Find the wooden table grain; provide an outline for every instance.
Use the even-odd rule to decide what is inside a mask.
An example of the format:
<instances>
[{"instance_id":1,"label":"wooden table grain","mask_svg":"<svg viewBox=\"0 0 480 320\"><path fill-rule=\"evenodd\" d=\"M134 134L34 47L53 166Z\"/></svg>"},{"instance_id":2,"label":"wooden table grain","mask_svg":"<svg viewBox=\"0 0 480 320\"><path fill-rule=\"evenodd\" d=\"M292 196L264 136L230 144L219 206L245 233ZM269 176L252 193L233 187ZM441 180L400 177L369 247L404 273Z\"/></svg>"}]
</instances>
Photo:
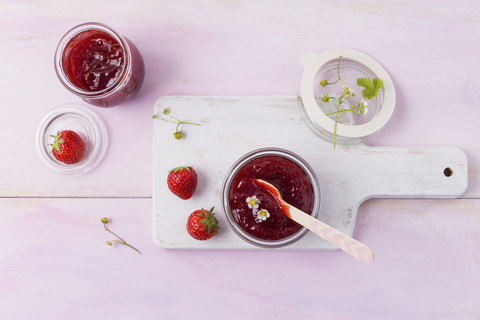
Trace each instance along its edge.
<instances>
[{"instance_id":1,"label":"wooden table grain","mask_svg":"<svg viewBox=\"0 0 480 320\"><path fill-rule=\"evenodd\" d=\"M476 139L480 134L480 60L479 56L480 4L474 1L425 1L416 3L385 1L206 1L54 1L0 0L0 86L1 90L0 143L4 146L0 158L0 319L185 319L189 318L274 319L444 319L479 319L478 293L480 286L480 150ZM299 58L304 51L317 52L342 47L363 51L381 63L391 76L397 92L397 105L392 119L382 131L367 142L373 146L453 146L462 149L468 156L469 186L461 199L392 199L370 200L360 206L354 236L374 249L376 258L372 265L362 265L340 251L214 251L163 250L153 242L153 215L152 114L155 101L162 96L179 95L227 96L232 95L274 95L295 96L303 70ZM136 44L145 59L146 75L144 84L136 99L123 105L105 109L89 106L68 92L58 81L53 66L53 55L59 39L69 28L87 21L100 21L113 27ZM40 161L35 148L35 130L43 117L51 108L68 103L83 104L98 114L108 128L109 144L105 159L93 170L84 175L66 176L51 171ZM99 220L108 216L112 229L141 250L141 255L124 246L107 247L105 242L111 239Z\"/></svg>"}]
</instances>

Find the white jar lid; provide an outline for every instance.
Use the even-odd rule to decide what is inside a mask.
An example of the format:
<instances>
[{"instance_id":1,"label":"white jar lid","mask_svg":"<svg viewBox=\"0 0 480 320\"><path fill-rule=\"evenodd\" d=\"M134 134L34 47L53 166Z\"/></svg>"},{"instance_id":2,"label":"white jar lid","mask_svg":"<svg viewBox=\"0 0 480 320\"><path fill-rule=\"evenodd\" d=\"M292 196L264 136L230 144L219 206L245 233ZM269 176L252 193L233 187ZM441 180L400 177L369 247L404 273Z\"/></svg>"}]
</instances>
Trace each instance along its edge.
<instances>
[{"instance_id":1,"label":"white jar lid","mask_svg":"<svg viewBox=\"0 0 480 320\"><path fill-rule=\"evenodd\" d=\"M368 136L380 130L388 121L391 117L395 107L396 95L393 83L389 75L381 65L369 56L361 52L355 50L342 48L330 50L320 53L304 53L301 58L304 70L300 85L300 94L305 110L307 116L315 125L341 137L348 138L360 138ZM317 73L323 65L340 57L355 61L363 65L369 69L379 78L383 81L384 95L383 103L377 114L370 121L356 125L350 125L337 122L335 133L335 121L326 115L319 107L314 94L314 82Z\"/></svg>"}]
</instances>

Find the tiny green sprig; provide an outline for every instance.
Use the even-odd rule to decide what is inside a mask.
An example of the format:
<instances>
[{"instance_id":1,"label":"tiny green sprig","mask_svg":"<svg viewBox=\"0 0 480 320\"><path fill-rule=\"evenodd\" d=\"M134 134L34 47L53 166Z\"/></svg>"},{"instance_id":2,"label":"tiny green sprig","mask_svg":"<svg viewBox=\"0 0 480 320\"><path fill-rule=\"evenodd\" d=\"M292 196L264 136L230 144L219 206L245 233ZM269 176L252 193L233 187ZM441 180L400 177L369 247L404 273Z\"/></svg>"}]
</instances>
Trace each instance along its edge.
<instances>
[{"instance_id":1,"label":"tiny green sprig","mask_svg":"<svg viewBox=\"0 0 480 320\"><path fill-rule=\"evenodd\" d=\"M105 217L101 219L101 221L103 224L105 230L115 236L118 239L110 240L112 241L107 241L107 246L111 247L114 245L112 244L118 243L129 247L136 251L137 253L142 254L139 250L134 247L126 242L125 240L110 230L107 226L109 222L108 218Z\"/></svg>"},{"instance_id":2,"label":"tiny green sprig","mask_svg":"<svg viewBox=\"0 0 480 320\"><path fill-rule=\"evenodd\" d=\"M202 124L183 121L178 119L174 117L170 114L170 110L168 108L164 108L166 109L163 109L162 114L167 116L171 119L165 119L158 115L160 114L154 114L151 119L159 119L164 121L173 123L177 124L176 126L176 130L173 134L174 138L178 140L182 138L183 136L183 130L180 130L180 125L187 124L192 125L196 125L198 126Z\"/></svg>"},{"instance_id":3,"label":"tiny green sprig","mask_svg":"<svg viewBox=\"0 0 480 320\"><path fill-rule=\"evenodd\" d=\"M325 87L341 82L342 84L342 93L337 97L330 96L328 93L324 93L321 99L323 103L329 103L331 99L337 101L337 107L336 111L326 114L326 116L330 116L335 115L334 134L334 149L336 146L336 135L338 119L338 114L345 112L350 112L356 114L366 114L368 111L368 102L362 99L362 100L349 108L344 109L340 109L340 106L351 98L355 96L355 92L348 86L344 82L340 74L340 69L341 55L338 59L337 70L337 78L334 82L329 82L328 79L324 79L319 82L320 86ZM378 92L383 86L383 81L377 78L371 79L365 77L357 79L357 85L364 88L362 91L363 98L370 100L377 96Z\"/></svg>"}]
</instances>

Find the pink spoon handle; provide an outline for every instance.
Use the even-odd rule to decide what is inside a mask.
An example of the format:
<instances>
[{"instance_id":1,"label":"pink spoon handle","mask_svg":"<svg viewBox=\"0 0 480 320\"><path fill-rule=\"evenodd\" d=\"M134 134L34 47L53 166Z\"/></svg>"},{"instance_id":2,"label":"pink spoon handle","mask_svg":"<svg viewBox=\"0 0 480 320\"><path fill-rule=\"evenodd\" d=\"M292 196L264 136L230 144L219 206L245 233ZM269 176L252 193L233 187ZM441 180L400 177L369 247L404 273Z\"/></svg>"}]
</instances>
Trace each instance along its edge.
<instances>
[{"instance_id":1,"label":"pink spoon handle","mask_svg":"<svg viewBox=\"0 0 480 320\"><path fill-rule=\"evenodd\" d=\"M360 261L368 264L372 262L374 258L374 254L370 248L364 244L344 234L332 227L320 221L300 210L290 205L288 209L291 218L298 223L302 225L322 238L328 241L353 257Z\"/></svg>"},{"instance_id":2,"label":"pink spoon handle","mask_svg":"<svg viewBox=\"0 0 480 320\"><path fill-rule=\"evenodd\" d=\"M254 179L254 181L271 193L276 199L281 207L283 212L286 216L307 228L325 240L331 243L360 261L366 263L370 263L374 260L374 255L371 249L365 245L333 228L308 214L293 206L283 200L280 193L277 188L268 182L260 179Z\"/></svg>"}]
</instances>

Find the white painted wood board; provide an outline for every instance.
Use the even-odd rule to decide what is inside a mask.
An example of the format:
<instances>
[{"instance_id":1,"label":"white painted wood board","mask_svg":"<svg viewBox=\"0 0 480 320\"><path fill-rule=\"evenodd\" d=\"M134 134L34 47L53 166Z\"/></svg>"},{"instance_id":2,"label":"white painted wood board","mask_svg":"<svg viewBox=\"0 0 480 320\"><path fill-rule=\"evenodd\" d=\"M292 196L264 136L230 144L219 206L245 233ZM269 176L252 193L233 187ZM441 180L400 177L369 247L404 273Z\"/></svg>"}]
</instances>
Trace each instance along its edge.
<instances>
[{"instance_id":1,"label":"white painted wood board","mask_svg":"<svg viewBox=\"0 0 480 320\"><path fill-rule=\"evenodd\" d=\"M248 151L264 147L277 147L290 150L306 160L313 168L319 180L322 202L319 219L349 235L353 235L358 207L368 198L458 198L466 191L468 184L468 169L466 153L456 147L375 147L364 145L353 147L337 147L316 137L306 126L300 117L296 97L286 96L166 96L157 100L153 112L161 115L163 108L169 108L172 115L182 120L200 123L201 126L183 125L184 139L178 140L174 139L175 124L154 119L153 167L154 171L153 206L153 238L158 246L171 249L258 249L239 238L229 227L221 207L221 189L224 177L233 163ZM199 208L209 209L214 205L221 228L218 235L207 241L195 241L187 233L185 227L188 215ZM170 169L181 165L194 165L199 177L197 191L190 200L180 200L167 189L166 179ZM331 245L310 232L297 242L282 249L335 249ZM444 168L450 168L454 174L447 177L444 173Z\"/></svg>"}]
</instances>

